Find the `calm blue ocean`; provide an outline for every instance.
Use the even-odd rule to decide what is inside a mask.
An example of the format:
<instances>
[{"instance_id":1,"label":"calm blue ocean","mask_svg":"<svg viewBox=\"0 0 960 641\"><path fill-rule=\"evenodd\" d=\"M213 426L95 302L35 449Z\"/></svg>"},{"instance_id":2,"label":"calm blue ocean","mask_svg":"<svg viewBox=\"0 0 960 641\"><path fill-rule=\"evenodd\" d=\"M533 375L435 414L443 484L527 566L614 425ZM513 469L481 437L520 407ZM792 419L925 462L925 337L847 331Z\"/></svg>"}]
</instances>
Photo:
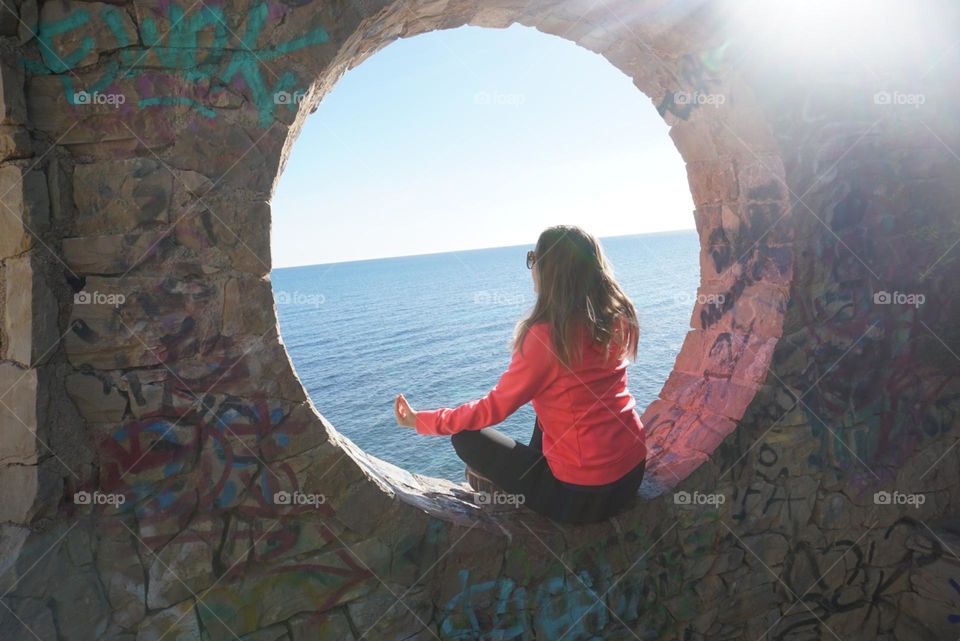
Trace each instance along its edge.
<instances>
[{"instance_id":1,"label":"calm blue ocean","mask_svg":"<svg viewBox=\"0 0 960 641\"><path fill-rule=\"evenodd\" d=\"M403 392L415 410L455 406L484 396L496 383L510 361L509 343L515 322L531 309L535 301L531 273L523 264L530 245L349 262L272 270L272 279L283 339L297 372L319 411L341 432L366 451L413 472L462 481L463 467L446 437L421 436L396 424L392 407L395 394ZM638 357L628 370L629 386L641 412L655 399L673 364L687 330L699 279L698 240L694 230L599 239L620 283L637 307L641 328ZM535 417L528 403L497 427L518 440L528 441Z\"/></svg>"}]
</instances>

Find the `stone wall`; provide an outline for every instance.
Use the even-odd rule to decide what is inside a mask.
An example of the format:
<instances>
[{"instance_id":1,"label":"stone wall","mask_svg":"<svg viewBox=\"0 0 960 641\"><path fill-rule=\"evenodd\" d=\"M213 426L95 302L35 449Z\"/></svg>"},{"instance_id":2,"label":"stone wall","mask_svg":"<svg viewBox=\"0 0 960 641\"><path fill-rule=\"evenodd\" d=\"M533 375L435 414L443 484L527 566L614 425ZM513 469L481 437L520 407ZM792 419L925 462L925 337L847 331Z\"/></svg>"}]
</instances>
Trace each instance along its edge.
<instances>
[{"instance_id":1,"label":"stone wall","mask_svg":"<svg viewBox=\"0 0 960 641\"><path fill-rule=\"evenodd\" d=\"M957 12L947 4L928 3L924 47L887 42L897 63L876 73L839 45L824 66L778 60L728 18L733 3L618 0L247 1L207 3L8 0L0 18L0 522L0 639L232 640L399 639L943 639L960 637L958 385L958 152ZM364 454L336 432L307 398L279 338L269 276L270 195L303 120L343 73L395 39L467 24L500 28L515 23L533 26L603 55L652 99L687 166L701 246L701 287L686 341L659 399L643 412L651 459L637 506L605 524L564 528L528 512L497 514L479 507L463 486L412 475Z\"/></svg>"}]
</instances>

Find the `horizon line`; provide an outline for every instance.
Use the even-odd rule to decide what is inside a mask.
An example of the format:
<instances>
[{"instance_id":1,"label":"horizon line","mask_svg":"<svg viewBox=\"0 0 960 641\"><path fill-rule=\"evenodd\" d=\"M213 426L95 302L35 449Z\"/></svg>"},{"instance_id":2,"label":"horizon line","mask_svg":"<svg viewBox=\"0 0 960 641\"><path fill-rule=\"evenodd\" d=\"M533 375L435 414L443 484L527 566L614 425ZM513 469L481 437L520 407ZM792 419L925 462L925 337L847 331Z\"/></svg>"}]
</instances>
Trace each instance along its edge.
<instances>
[{"instance_id":1,"label":"horizon line","mask_svg":"<svg viewBox=\"0 0 960 641\"><path fill-rule=\"evenodd\" d=\"M531 243L522 243L513 245L503 245L436 252L431 252L385 256L357 259L342 260L319 263L310 263L271 268L271 272L279 270L328 265L366 262L399 258L408 258L422 256L431 256L454 253L460 253L493 249L502 249L525 246ZM630 234L623 234L612 236L597 236L598 240L622 238L626 237L665 234L687 231L696 231L696 227L686 227L669 230L661 230L653 232L645 232Z\"/></svg>"}]
</instances>

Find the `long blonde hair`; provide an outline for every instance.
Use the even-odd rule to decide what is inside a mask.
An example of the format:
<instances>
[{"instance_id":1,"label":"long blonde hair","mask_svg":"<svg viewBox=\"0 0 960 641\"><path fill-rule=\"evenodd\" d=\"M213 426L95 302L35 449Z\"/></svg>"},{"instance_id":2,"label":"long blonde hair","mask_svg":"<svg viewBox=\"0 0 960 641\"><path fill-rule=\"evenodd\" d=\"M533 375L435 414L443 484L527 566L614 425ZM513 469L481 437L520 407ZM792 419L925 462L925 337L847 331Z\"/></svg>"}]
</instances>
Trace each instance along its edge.
<instances>
[{"instance_id":1,"label":"long blonde hair","mask_svg":"<svg viewBox=\"0 0 960 641\"><path fill-rule=\"evenodd\" d=\"M529 316L519 321L514 329L513 348L518 349L532 325L542 322L550 323L554 351L563 365L569 368L581 362L579 330L584 326L589 330L595 343L601 345L608 353L616 340L618 358L636 359L639 328L635 307L615 280L613 270L595 237L577 226L559 225L545 229L539 236L535 250L535 264L539 277L539 291L537 300Z\"/></svg>"}]
</instances>

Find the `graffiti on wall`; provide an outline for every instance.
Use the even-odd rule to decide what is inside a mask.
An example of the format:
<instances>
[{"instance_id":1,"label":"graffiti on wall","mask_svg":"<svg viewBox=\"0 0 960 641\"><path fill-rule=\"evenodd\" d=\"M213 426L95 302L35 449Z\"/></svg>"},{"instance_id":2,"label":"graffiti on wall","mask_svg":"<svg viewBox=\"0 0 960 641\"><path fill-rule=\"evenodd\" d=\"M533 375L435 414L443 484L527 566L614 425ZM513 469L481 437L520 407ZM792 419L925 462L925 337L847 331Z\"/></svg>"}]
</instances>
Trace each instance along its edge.
<instances>
[{"instance_id":1,"label":"graffiti on wall","mask_svg":"<svg viewBox=\"0 0 960 641\"><path fill-rule=\"evenodd\" d=\"M798 613L808 615L792 617L790 623L784 622L770 638L778 640L796 638L807 634L815 634L833 618L855 610L861 622L879 627L880 609L882 604L891 611L898 610L904 577L951 554L945 550L936 536L924 524L905 516L884 530L881 541L902 541L908 536L920 537L930 549L930 553L923 553L909 547L900 548L900 558L893 563L878 567L878 558L883 550L878 541L861 542L850 540L836 540L820 548L800 540L788 552L783 579L794 595L801 595L808 608L798 605L794 608Z\"/></svg>"},{"instance_id":2,"label":"graffiti on wall","mask_svg":"<svg viewBox=\"0 0 960 641\"><path fill-rule=\"evenodd\" d=\"M474 583L470 583L470 569L460 570L460 591L446 603L440 629L444 639L519 639L525 641L541 638L551 640L563 638L577 640L594 638L610 624L628 624L639 620L642 595L640 583L636 577L628 576L617 582L609 565L604 564L597 575L581 569L575 577L560 575L549 577L531 589L508 578L500 578Z\"/></svg>"},{"instance_id":3,"label":"graffiti on wall","mask_svg":"<svg viewBox=\"0 0 960 641\"><path fill-rule=\"evenodd\" d=\"M802 143L809 151L791 162L805 169L806 181L793 189L809 206L796 206L798 234L818 232L819 238L804 259L805 285L795 293L789 323L797 333L780 347L780 361L805 363L802 374L781 370L786 383L804 395L802 409L819 446L809 462L815 466L841 469L850 474L850 482L863 494L894 478L897 470L924 442L946 434L958 423L958 400L955 360L931 332L945 338L951 315L947 259L928 272L935 256L941 253L930 244L942 238L945 247L956 235L945 232L943 222L951 217L925 192L908 189L908 178L896 163L876 163L888 144L861 125L841 124L815 100L802 105L807 126ZM937 354L947 353L946 367L936 367Z\"/></svg>"},{"instance_id":4,"label":"graffiti on wall","mask_svg":"<svg viewBox=\"0 0 960 641\"><path fill-rule=\"evenodd\" d=\"M247 97L256 108L260 126L268 126L278 108L294 109L300 81L291 69L273 72L270 63L282 56L330 41L328 32L320 26L273 46L260 46L258 42L269 34L268 21L278 16L266 3L257 4L247 12L243 34L238 34L229 28L223 8L203 4L192 13L176 3L168 3L159 17L143 16L139 28L140 44L124 21L126 15L121 8L102 4L99 9L75 9L59 20L41 21L38 32L40 60L24 59L27 71L35 75L57 74L69 105L82 105L96 95L119 92L119 83L128 81L136 87L137 100L125 106L141 108L186 105L204 117L212 118L217 114L211 105L218 93L228 88ZM106 60L96 80L82 86L74 72L94 51L115 49L117 55Z\"/></svg>"},{"instance_id":5,"label":"graffiti on wall","mask_svg":"<svg viewBox=\"0 0 960 641\"><path fill-rule=\"evenodd\" d=\"M252 522L262 517L291 516L303 514L330 517L334 510L324 501L285 501L286 497L306 493L309 488L300 487L297 472L287 460L271 461L293 439L310 427L306 422L287 420L286 408L261 396L251 400L227 396L205 396L202 403L184 393L175 398L169 395L161 410L124 423L99 437L97 442L100 467L99 490L125 497L118 513L135 515L140 528L174 521L177 530L186 528L197 514L215 514L227 511ZM250 534L240 523L233 535L244 539ZM150 545L164 541L162 533L155 541L145 535L144 543ZM281 549L284 535L281 529L273 535Z\"/></svg>"},{"instance_id":6,"label":"graffiti on wall","mask_svg":"<svg viewBox=\"0 0 960 641\"><path fill-rule=\"evenodd\" d=\"M557 562L547 576L521 583L505 576L477 582L471 581L471 569L463 568L458 572L459 591L446 602L438 617L441 638L470 640L579 641L603 638L613 630L624 627L647 634L673 636L677 620L690 620L702 613L703 603L687 576L691 565L710 558L718 549L719 528L714 511L696 511L685 528L682 546L657 546L654 533L642 526L626 530L621 541L615 536L596 542L573 555L569 564ZM626 569L608 560L625 541L634 550L648 550L649 554L629 561ZM512 550L515 555L536 554L536 550L523 547Z\"/></svg>"},{"instance_id":7,"label":"graffiti on wall","mask_svg":"<svg viewBox=\"0 0 960 641\"><path fill-rule=\"evenodd\" d=\"M716 59L722 51L722 47L716 50L707 52L700 56L685 55L678 62L679 69L677 77L678 85L687 89L667 92L658 104L657 109L661 116L668 113L687 121L695 108L718 107L726 102L726 96L716 91L719 86L719 81L713 70L716 66Z\"/></svg>"}]
</instances>

